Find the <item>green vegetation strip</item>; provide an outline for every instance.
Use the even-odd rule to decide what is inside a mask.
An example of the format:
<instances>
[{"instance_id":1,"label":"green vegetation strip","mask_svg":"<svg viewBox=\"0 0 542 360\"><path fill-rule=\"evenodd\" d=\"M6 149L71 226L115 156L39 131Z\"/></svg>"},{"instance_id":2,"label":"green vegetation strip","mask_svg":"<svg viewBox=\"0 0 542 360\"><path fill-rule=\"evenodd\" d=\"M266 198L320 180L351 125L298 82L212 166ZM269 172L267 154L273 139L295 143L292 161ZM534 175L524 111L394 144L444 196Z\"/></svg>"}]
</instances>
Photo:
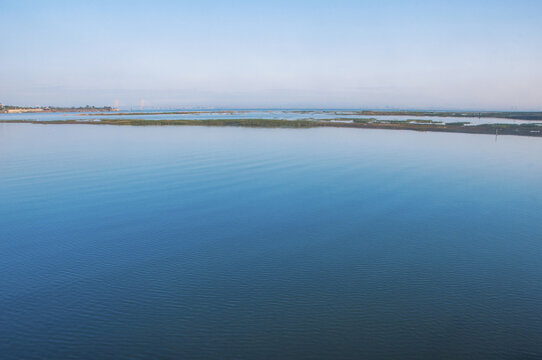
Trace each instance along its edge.
<instances>
[{"instance_id":1,"label":"green vegetation strip","mask_svg":"<svg viewBox=\"0 0 542 360\"><path fill-rule=\"evenodd\" d=\"M489 134L531 136L542 137L542 126L535 124L487 124L472 126L464 126L464 123L443 124L427 123L414 123L406 121L380 122L371 122L369 118L364 121L348 123L342 122L299 120L294 121L284 120L258 119L222 119L200 120L153 120L131 119L107 119L103 118L98 121L64 120L39 121L33 120L2 120L0 123L18 123L46 125L50 124L67 125L95 125L138 126L224 126L266 128L307 128L324 127L380 129L426 131Z\"/></svg>"}]
</instances>

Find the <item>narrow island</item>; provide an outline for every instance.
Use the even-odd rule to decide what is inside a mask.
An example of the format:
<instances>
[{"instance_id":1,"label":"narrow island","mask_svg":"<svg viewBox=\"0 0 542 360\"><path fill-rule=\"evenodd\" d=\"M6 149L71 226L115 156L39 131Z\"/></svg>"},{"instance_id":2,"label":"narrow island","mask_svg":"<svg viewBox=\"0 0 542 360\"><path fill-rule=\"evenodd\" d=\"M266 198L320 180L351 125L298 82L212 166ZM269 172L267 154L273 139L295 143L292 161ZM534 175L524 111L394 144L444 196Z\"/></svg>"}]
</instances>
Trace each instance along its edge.
<instances>
[{"instance_id":1,"label":"narrow island","mask_svg":"<svg viewBox=\"0 0 542 360\"><path fill-rule=\"evenodd\" d=\"M375 121L371 118L361 119L348 119L352 122L345 122L341 118L325 120L291 120L269 119L220 119L198 120L157 120L100 118L93 120L48 120L44 121L32 120L0 120L0 123L38 124L43 125L104 125L127 126L223 126L265 128L312 128L323 127L346 128L373 129L404 130L479 134L512 135L542 137L542 126L534 123L512 124L491 124L469 125L463 122L447 123L442 123L438 121L419 120L389 121Z\"/></svg>"}]
</instances>

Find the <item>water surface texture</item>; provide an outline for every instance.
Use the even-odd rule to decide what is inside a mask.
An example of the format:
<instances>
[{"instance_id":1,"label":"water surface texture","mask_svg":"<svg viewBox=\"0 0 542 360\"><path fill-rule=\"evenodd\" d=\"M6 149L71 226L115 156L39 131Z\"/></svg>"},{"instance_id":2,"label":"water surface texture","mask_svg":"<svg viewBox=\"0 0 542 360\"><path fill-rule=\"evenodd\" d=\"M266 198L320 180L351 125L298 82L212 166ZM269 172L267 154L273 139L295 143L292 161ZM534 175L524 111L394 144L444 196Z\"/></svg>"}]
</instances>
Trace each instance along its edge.
<instances>
[{"instance_id":1,"label":"water surface texture","mask_svg":"<svg viewBox=\"0 0 542 360\"><path fill-rule=\"evenodd\" d=\"M334 128L286 129L0 124L0 353L3 359L542 359L542 140L537 138Z\"/></svg>"}]
</instances>

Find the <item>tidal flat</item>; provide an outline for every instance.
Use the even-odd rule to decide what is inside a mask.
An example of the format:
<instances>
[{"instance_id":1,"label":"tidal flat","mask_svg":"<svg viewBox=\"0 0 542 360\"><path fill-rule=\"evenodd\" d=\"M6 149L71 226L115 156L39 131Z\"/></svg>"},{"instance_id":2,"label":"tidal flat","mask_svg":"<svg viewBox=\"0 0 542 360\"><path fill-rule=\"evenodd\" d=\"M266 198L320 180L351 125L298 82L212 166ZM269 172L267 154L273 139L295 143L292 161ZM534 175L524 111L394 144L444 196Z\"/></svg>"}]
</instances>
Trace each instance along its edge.
<instances>
[{"instance_id":1,"label":"tidal flat","mask_svg":"<svg viewBox=\"0 0 542 360\"><path fill-rule=\"evenodd\" d=\"M79 113L71 112L8 114L0 114L0 120L53 121L67 121L71 120L86 121L97 121L110 119L127 120L154 120L158 121L169 120L265 120L302 121L341 123L364 122L368 120L372 123L394 123L399 124L409 122L420 124L428 124L457 125L461 123L466 126L504 124L502 125L542 125L542 112L446 112L424 111L383 111L325 110L285 110L277 109L245 110L241 109L233 110L216 110L149 110L114 112L93 112Z\"/></svg>"},{"instance_id":2,"label":"tidal flat","mask_svg":"<svg viewBox=\"0 0 542 360\"><path fill-rule=\"evenodd\" d=\"M471 125L465 122L458 122L444 123L440 121L418 119L396 120L380 120L373 118L367 118L353 119L341 118L325 120L290 120L268 119L216 119L194 120L176 120L162 119L148 120L128 118L101 118L90 120L0 120L0 123L27 123L45 125L49 124L60 125L69 125L80 124L132 126L224 126L270 128L304 128L329 127L398 130L410 130L428 132L446 132L476 134L512 135L542 137L542 124L534 123L510 124L498 123Z\"/></svg>"}]
</instances>

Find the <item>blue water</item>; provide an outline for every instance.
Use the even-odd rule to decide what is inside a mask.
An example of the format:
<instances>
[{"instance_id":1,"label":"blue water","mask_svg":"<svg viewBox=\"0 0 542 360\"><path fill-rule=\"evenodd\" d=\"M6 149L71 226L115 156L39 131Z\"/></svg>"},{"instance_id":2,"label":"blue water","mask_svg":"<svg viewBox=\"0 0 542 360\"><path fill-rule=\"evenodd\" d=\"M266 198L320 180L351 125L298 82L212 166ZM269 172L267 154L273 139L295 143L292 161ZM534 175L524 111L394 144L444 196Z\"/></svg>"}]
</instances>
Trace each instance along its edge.
<instances>
[{"instance_id":1,"label":"blue water","mask_svg":"<svg viewBox=\"0 0 542 360\"><path fill-rule=\"evenodd\" d=\"M0 124L0 359L541 359L542 351L542 141L538 138L352 129L251 129L245 128Z\"/></svg>"}]
</instances>

